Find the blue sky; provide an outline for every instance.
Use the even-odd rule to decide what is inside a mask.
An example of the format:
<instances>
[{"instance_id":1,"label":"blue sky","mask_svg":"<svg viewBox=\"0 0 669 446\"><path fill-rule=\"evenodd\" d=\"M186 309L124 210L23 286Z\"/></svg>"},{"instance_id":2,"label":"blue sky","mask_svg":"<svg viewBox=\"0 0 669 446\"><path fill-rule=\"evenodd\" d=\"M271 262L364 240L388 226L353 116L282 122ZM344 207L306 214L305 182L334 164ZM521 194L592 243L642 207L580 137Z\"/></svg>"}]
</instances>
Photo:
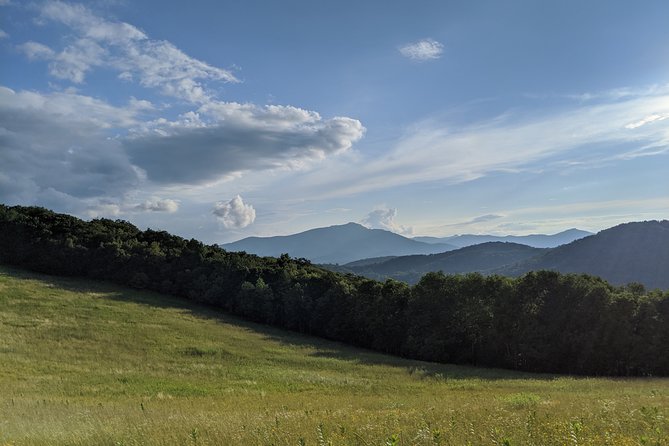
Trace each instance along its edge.
<instances>
[{"instance_id":1,"label":"blue sky","mask_svg":"<svg viewBox=\"0 0 669 446\"><path fill-rule=\"evenodd\" d=\"M195 1L186 3L154 1L26 2L0 0L0 203L44 206L86 218L103 217L127 219L141 227L160 228L208 242L226 242L252 235L274 235L354 221L408 235L551 233L573 227L596 231L626 221L669 218L669 4L665 1L623 2L609 1L445 1L379 2L249 1L241 2Z\"/></svg>"}]
</instances>

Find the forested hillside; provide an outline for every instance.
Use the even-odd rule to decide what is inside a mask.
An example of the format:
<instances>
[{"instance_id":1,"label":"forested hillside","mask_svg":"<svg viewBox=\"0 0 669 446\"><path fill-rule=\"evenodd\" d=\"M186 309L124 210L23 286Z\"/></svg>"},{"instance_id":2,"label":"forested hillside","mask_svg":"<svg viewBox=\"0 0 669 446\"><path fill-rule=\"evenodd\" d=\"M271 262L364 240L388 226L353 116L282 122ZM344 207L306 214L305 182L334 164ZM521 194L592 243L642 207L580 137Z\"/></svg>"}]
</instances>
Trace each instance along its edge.
<instances>
[{"instance_id":1,"label":"forested hillside","mask_svg":"<svg viewBox=\"0 0 669 446\"><path fill-rule=\"evenodd\" d=\"M534 371L588 374L631 375L669 375L669 293L647 292L640 286L615 287L595 277L544 271L529 273L517 279L473 274L458 277L429 272L413 287L391 280L382 283L361 277L334 273L286 256L267 258L232 252L158 231L142 231L128 222L96 219L89 222L36 207L0 207L0 261L47 273L96 278L167 293L214 305L228 312L254 320L407 357L443 362L464 363Z\"/></svg>"},{"instance_id":2,"label":"forested hillside","mask_svg":"<svg viewBox=\"0 0 669 446\"><path fill-rule=\"evenodd\" d=\"M424 255L403 256L386 259L372 260L354 262L344 265L342 269L377 280L384 280L388 278L405 281L411 284L417 283L423 275L429 272L441 271L446 274L461 274L473 272L488 273L503 266L514 264L533 257L543 252L544 250L514 243L494 242L488 242L438 254ZM336 270L332 266L327 267Z\"/></svg>"},{"instance_id":3,"label":"forested hillside","mask_svg":"<svg viewBox=\"0 0 669 446\"><path fill-rule=\"evenodd\" d=\"M568 273L574 272L591 274L599 276L614 284L620 285L631 282L639 282L650 288L669 289L669 220L658 221L636 222L618 225L593 235L556 248L534 258L499 269L497 273L508 275L520 275L532 270L547 269Z\"/></svg>"}]
</instances>

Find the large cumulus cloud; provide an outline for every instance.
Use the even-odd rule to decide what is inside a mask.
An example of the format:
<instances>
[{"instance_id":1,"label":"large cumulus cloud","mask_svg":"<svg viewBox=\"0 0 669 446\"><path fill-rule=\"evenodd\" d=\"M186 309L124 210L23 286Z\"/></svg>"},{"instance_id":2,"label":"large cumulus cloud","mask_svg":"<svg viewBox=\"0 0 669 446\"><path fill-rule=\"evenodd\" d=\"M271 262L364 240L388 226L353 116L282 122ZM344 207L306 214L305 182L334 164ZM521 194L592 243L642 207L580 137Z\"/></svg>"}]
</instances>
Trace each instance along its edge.
<instances>
[{"instance_id":1,"label":"large cumulus cloud","mask_svg":"<svg viewBox=\"0 0 669 446\"><path fill-rule=\"evenodd\" d=\"M228 174L252 170L302 166L306 163L346 150L364 134L364 128L358 120L341 117L324 120L316 113L292 107L242 105L231 103L218 103L207 109L210 120L206 122L200 120L199 114L193 114L179 122L161 122L142 132L124 140L123 145L133 163L145 170L149 179L159 183L201 184L216 180Z\"/></svg>"},{"instance_id":2,"label":"large cumulus cloud","mask_svg":"<svg viewBox=\"0 0 669 446\"><path fill-rule=\"evenodd\" d=\"M53 25L65 35L49 42L23 41L13 46L32 60L45 62L45 71L58 81L50 92L18 91L0 86L0 202L37 204L84 215L120 216L131 213L175 212L192 197L189 186L211 185L224 178L237 178L244 173L269 169L296 169L349 149L364 133L365 129L358 120L346 117L323 118L317 112L286 105L260 105L224 101L217 97L220 83L239 83L232 72L189 56L170 42L152 39L143 31L128 23L107 19L96 14L87 6L58 1L46 1L33 7L40 14L36 21L45 27ZM142 98L112 98L114 105L105 98L86 94L88 76L95 70L117 72L118 82L131 82L159 94L167 101L157 106ZM229 227L238 227L248 219L230 222ZM237 201L227 202L232 216ZM72 83L65 88L60 82Z\"/></svg>"},{"instance_id":3,"label":"large cumulus cloud","mask_svg":"<svg viewBox=\"0 0 669 446\"><path fill-rule=\"evenodd\" d=\"M139 180L137 169L133 167L117 141L105 136L109 130L130 125L134 122L134 112L126 109L114 107L104 102L85 96L69 93L54 93L45 95L33 92L16 92L0 86L0 182L0 198L7 201L34 202L34 196L47 190L78 197L89 197L119 194L137 185Z\"/></svg>"}]
</instances>

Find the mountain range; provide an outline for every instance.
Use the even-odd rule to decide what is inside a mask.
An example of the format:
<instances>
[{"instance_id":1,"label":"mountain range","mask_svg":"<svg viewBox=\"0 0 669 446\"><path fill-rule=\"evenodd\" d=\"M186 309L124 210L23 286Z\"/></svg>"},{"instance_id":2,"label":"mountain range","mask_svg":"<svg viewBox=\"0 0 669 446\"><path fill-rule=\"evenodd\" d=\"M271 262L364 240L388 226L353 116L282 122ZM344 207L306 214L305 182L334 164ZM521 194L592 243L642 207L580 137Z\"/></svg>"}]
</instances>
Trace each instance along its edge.
<instances>
[{"instance_id":1,"label":"mountain range","mask_svg":"<svg viewBox=\"0 0 669 446\"><path fill-rule=\"evenodd\" d=\"M669 220L622 224L595 234L575 229L551 235L508 236L504 237L484 235L463 235L441 238L419 237L412 239L384 230L367 228L355 223L319 228L288 236L266 237L251 237L222 246L227 250L242 251L265 256L276 256L287 253L293 257L305 258L337 271L354 273L376 279L393 278L415 284L425 272L438 271L454 274L471 272L517 276L532 270L547 269L563 272L585 273L599 276L614 284L638 282L649 288L669 289ZM458 248L459 244L475 244Z\"/></svg>"},{"instance_id":2,"label":"mountain range","mask_svg":"<svg viewBox=\"0 0 669 446\"><path fill-rule=\"evenodd\" d=\"M446 273L456 273L479 272L485 274L497 274L509 276L517 276L533 270L554 270L566 273L585 273L601 277L613 284L621 285L633 282L641 283L648 288L669 289L669 220L628 223L620 225L555 248L535 248L513 243L489 242L435 255L404 256L387 259L368 259L343 265L337 271L353 273L380 280L391 278L414 283L424 274L430 271L442 271Z\"/></svg>"},{"instance_id":3,"label":"mountain range","mask_svg":"<svg viewBox=\"0 0 669 446\"><path fill-rule=\"evenodd\" d=\"M225 249L231 251L242 251L263 256L270 256L277 257L284 253L296 258L305 258L317 263L342 264L361 259L386 256L398 256L414 254L427 254L438 253L456 249L456 246L445 243L427 243L405 237L389 231L378 229L370 229L355 223L313 229L293 235L268 237L249 237L232 243L221 245Z\"/></svg>"},{"instance_id":4,"label":"mountain range","mask_svg":"<svg viewBox=\"0 0 669 446\"><path fill-rule=\"evenodd\" d=\"M446 243L460 248L473 245L489 242L509 242L516 243L538 248L551 248L566 244L593 234L593 233L573 228L552 235L540 234L533 234L522 236L499 236L489 235L467 234L457 235L446 237L415 237L412 239L427 243Z\"/></svg>"},{"instance_id":5,"label":"mountain range","mask_svg":"<svg viewBox=\"0 0 669 446\"><path fill-rule=\"evenodd\" d=\"M622 224L602 231L596 234L547 251L537 256L516 264L504 266L494 272L501 274L515 276L532 270L547 269L568 273L585 273L601 277L613 284L624 284L632 282L639 282L650 288L669 289L669 220L636 222Z\"/></svg>"},{"instance_id":6,"label":"mountain range","mask_svg":"<svg viewBox=\"0 0 669 446\"><path fill-rule=\"evenodd\" d=\"M520 244L507 242L488 242L438 254L401 256L391 258L367 259L346 264L338 268L328 267L339 272L356 274L379 280L384 280L388 278L405 281L412 284L417 282L425 273L432 271L441 271L448 274L459 274L472 272L489 273L508 265L517 263L535 257L546 250Z\"/></svg>"}]
</instances>

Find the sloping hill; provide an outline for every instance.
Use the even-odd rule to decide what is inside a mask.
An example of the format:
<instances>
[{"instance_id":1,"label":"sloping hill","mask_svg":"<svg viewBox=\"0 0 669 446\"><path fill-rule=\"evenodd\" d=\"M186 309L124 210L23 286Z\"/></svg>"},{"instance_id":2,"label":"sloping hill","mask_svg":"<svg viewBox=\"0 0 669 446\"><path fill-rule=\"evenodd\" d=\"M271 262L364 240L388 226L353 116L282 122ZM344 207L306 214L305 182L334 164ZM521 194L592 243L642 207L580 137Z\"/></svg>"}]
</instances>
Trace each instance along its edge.
<instances>
[{"instance_id":1,"label":"sloping hill","mask_svg":"<svg viewBox=\"0 0 669 446\"><path fill-rule=\"evenodd\" d=\"M534 234L522 236L499 236L487 235L465 234L439 238L437 237L415 237L414 240L430 243L447 243L459 247L463 247L490 242L505 242L516 243L538 248L551 248L566 244L593 234L590 232L573 228L562 232L550 235L542 234Z\"/></svg>"},{"instance_id":2,"label":"sloping hill","mask_svg":"<svg viewBox=\"0 0 669 446\"><path fill-rule=\"evenodd\" d=\"M393 278L411 283L417 282L421 276L430 271L441 271L448 274L456 274L472 272L480 272L484 273L501 267L528 259L543 252L543 250L516 243L488 242L467 247L439 254L403 256L376 263L371 261L367 263L354 262L343 266L355 273L378 279Z\"/></svg>"},{"instance_id":3,"label":"sloping hill","mask_svg":"<svg viewBox=\"0 0 669 446\"><path fill-rule=\"evenodd\" d=\"M668 400L657 396L669 394L669 379L579 379L410 361L242 321L188 301L91 281L36 274L0 267L0 444L52 446L126 445L369 444L398 444L396 438L426 439L412 444L481 444L506 438L510 444L528 444L540 437L542 444L562 444L576 415L585 428L578 433L579 444L600 444L603 431L612 444L638 444L638 438L650 438L654 444L666 445L669 418L656 416L669 410ZM541 411L528 429L527 417L518 413ZM601 411L601 400L607 401L606 411Z\"/></svg>"},{"instance_id":4,"label":"sloping hill","mask_svg":"<svg viewBox=\"0 0 669 446\"><path fill-rule=\"evenodd\" d=\"M286 236L264 237L250 237L221 246L225 249L231 251L242 251L263 256L270 256L277 257L285 252L296 258L306 258L316 263L345 263L361 259L386 256L396 256L414 254L426 254L444 252L456 248L447 244L429 244L410 239L388 231L377 229L370 229L355 223L346 224L314 229L296 234Z\"/></svg>"},{"instance_id":5,"label":"sloping hill","mask_svg":"<svg viewBox=\"0 0 669 446\"><path fill-rule=\"evenodd\" d=\"M650 288L669 289L669 220L638 222L622 224L549 251L535 258L524 261L518 264L501 268L496 272L508 275L519 275L532 270L547 269L563 272L576 272L597 275L614 284L625 284L631 282L639 282Z\"/></svg>"}]
</instances>

